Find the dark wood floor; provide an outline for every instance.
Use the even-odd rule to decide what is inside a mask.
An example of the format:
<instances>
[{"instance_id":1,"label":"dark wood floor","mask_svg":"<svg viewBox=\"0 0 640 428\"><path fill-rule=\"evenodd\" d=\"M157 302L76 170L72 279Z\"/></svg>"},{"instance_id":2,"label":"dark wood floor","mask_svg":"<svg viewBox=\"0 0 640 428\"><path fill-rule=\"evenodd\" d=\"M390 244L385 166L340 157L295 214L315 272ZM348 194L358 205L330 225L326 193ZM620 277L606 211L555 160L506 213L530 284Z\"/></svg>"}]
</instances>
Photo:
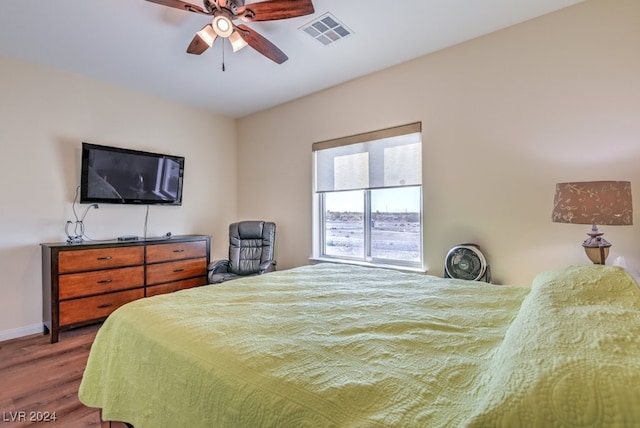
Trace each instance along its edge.
<instances>
[{"instance_id":1,"label":"dark wood floor","mask_svg":"<svg viewBox=\"0 0 640 428\"><path fill-rule=\"evenodd\" d=\"M88 356L89 351L99 325L93 325L61 333L59 343L49 344L49 336L37 335L0 342L0 427L14 428L23 427L100 427L125 428L125 424L102 422L99 410L84 406L79 400L77 394ZM35 422L30 419L43 418L54 413L56 421Z\"/></svg>"}]
</instances>

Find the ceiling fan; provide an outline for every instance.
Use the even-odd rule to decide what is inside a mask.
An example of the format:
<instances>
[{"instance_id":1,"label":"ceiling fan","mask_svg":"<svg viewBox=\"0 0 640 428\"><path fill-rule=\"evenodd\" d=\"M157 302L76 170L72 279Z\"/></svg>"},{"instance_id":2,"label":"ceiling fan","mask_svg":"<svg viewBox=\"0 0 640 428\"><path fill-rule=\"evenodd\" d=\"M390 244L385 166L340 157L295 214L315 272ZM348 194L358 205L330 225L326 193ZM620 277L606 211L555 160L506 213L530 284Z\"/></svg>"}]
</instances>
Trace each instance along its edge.
<instances>
[{"instance_id":1,"label":"ceiling fan","mask_svg":"<svg viewBox=\"0 0 640 428\"><path fill-rule=\"evenodd\" d=\"M218 37L229 39L234 52L248 45L276 63L281 64L288 59L287 55L271 42L255 31L243 24L236 25L232 22L239 19L245 22L266 21L285 19L303 16L314 13L314 8L311 0L269 0L245 5L245 0L203 0L203 7L179 0L146 0L154 3L195 13L212 16L214 20L197 32L187 49L187 53L200 55L210 47Z\"/></svg>"}]
</instances>

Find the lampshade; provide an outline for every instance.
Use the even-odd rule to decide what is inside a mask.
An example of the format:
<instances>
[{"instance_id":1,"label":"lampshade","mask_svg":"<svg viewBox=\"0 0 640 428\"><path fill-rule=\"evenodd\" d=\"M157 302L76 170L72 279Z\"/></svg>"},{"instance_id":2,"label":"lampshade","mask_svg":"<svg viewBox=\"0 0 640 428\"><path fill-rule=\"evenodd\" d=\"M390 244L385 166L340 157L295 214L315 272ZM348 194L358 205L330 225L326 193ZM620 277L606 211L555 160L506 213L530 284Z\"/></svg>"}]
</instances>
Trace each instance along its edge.
<instances>
[{"instance_id":1,"label":"lampshade","mask_svg":"<svg viewBox=\"0 0 640 428\"><path fill-rule=\"evenodd\" d=\"M208 47L211 47L213 43L217 37L217 35L213 29L212 25L208 24L199 31L196 33L204 43L206 43Z\"/></svg>"},{"instance_id":2,"label":"lampshade","mask_svg":"<svg viewBox=\"0 0 640 428\"><path fill-rule=\"evenodd\" d=\"M229 37L229 40L232 46L233 52L236 52L241 49L248 45L248 44L242 37L238 31L234 30Z\"/></svg>"},{"instance_id":3,"label":"lampshade","mask_svg":"<svg viewBox=\"0 0 640 428\"><path fill-rule=\"evenodd\" d=\"M604 264L611 244L602 237L603 233L599 231L598 225L633 225L633 218L631 188L630 182L624 181L595 181L593 182L573 182L556 184L556 189L552 217L552 221L559 223L592 224L592 229L588 233L589 237L582 244L589 258L596 264Z\"/></svg>"}]
</instances>

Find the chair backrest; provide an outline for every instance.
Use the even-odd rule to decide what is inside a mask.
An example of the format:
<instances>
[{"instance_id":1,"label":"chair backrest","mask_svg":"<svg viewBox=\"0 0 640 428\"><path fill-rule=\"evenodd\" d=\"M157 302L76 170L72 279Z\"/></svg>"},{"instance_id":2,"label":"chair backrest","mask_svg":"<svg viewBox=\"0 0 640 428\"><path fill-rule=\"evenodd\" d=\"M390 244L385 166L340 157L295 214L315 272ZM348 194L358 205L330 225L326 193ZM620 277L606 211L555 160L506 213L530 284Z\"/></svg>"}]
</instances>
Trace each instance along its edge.
<instances>
[{"instance_id":1,"label":"chair backrest","mask_svg":"<svg viewBox=\"0 0 640 428\"><path fill-rule=\"evenodd\" d=\"M243 221L234 223L229 226L229 264L228 271L240 275L250 275L258 272L261 264L274 258L275 233L276 227L275 223L262 221Z\"/></svg>"}]
</instances>

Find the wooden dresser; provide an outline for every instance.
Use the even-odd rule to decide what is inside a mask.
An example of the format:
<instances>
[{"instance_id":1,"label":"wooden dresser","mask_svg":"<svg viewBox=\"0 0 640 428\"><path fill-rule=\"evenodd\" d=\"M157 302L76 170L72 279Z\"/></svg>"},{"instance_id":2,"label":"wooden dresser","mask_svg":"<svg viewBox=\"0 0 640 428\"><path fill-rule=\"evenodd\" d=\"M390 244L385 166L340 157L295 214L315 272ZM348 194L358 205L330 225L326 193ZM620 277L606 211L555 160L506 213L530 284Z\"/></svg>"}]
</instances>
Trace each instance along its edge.
<instances>
[{"instance_id":1,"label":"wooden dresser","mask_svg":"<svg viewBox=\"0 0 640 428\"><path fill-rule=\"evenodd\" d=\"M103 320L116 309L126 303L141 298L207 284L207 267L210 256L210 237L203 235L187 235L161 239L130 241L92 241L75 244L61 243L42 243L43 316L44 332L50 334L51 344L58 341L59 331Z\"/></svg>"}]
</instances>

